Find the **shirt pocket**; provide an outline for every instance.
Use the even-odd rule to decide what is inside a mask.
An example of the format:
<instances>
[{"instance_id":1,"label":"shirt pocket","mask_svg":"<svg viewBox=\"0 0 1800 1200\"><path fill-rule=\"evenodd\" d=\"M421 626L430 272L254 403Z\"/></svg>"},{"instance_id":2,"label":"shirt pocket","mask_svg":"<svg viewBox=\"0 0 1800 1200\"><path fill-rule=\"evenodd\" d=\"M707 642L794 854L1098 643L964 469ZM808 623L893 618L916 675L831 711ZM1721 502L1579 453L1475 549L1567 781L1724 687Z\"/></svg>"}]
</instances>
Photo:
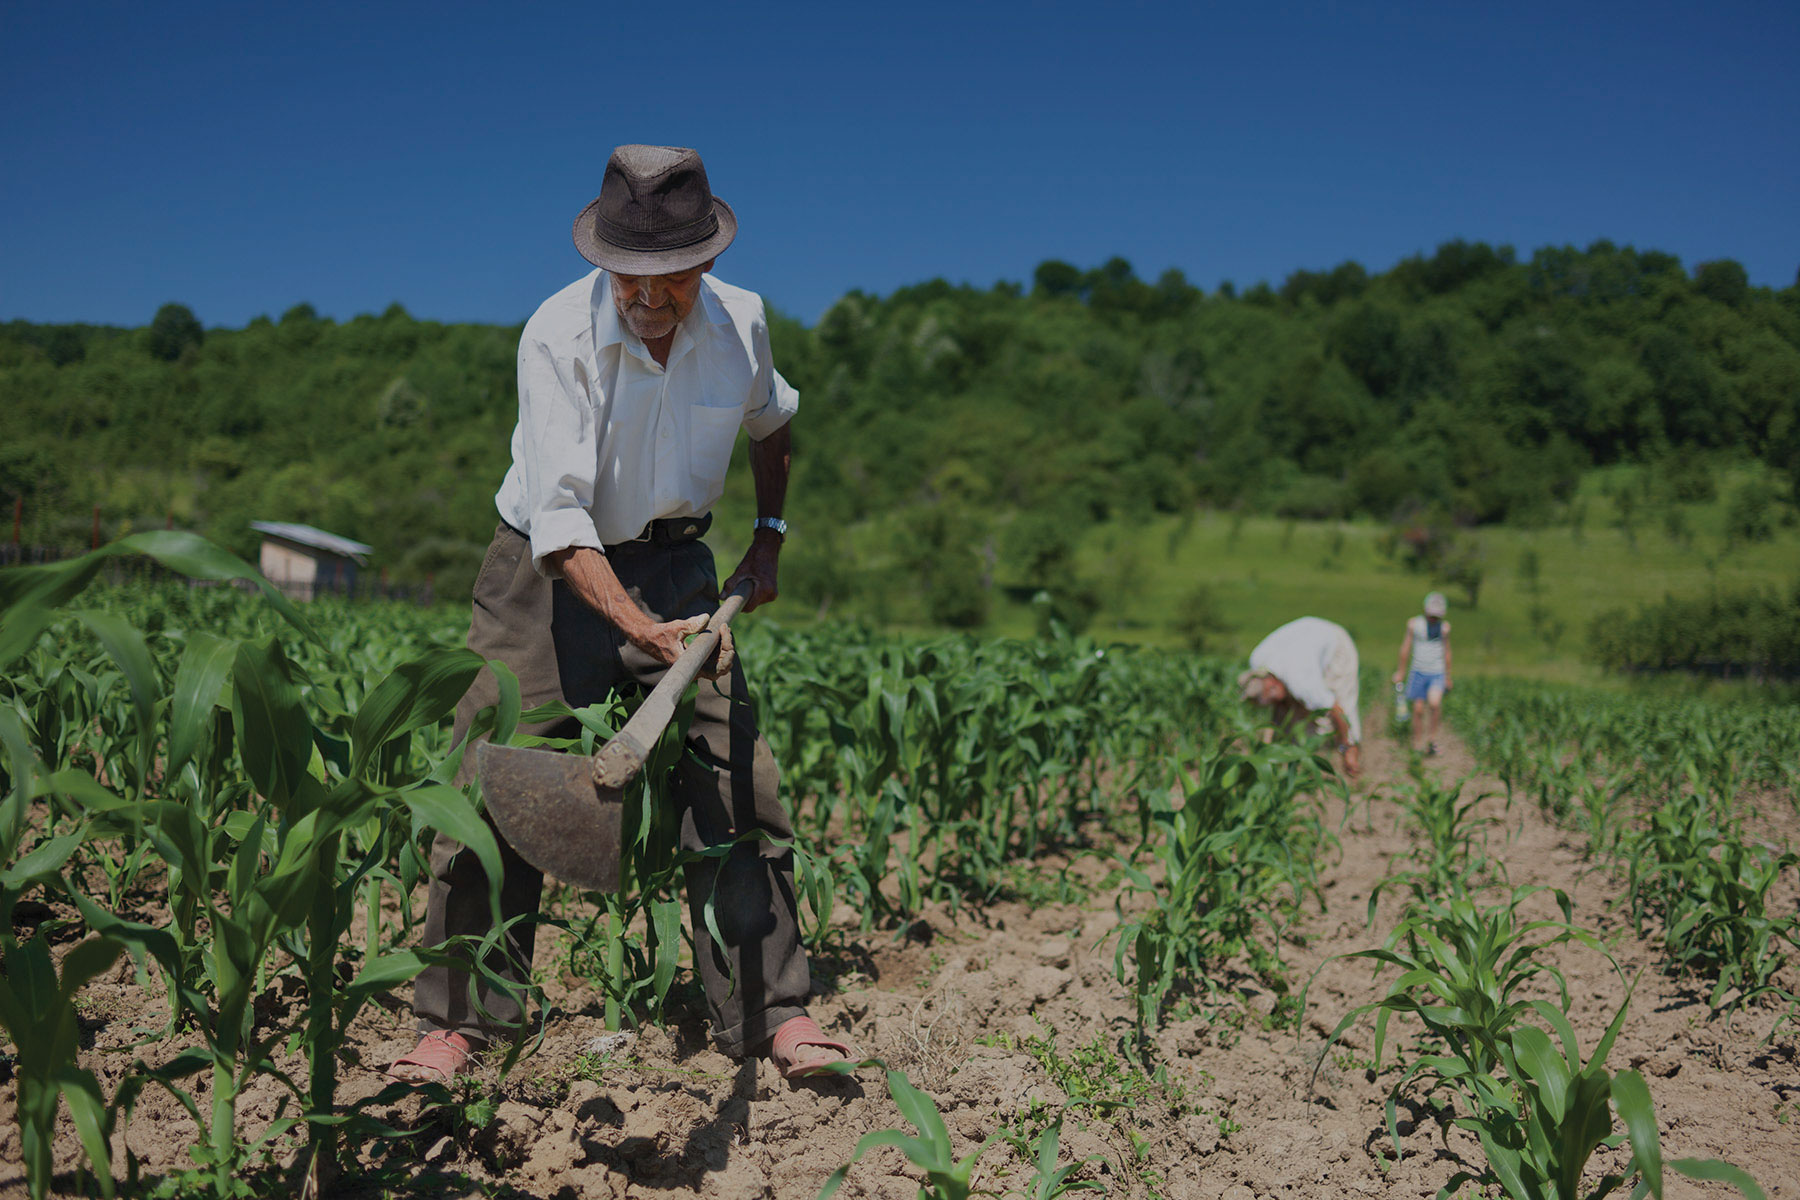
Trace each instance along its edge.
<instances>
[{"instance_id":1,"label":"shirt pocket","mask_svg":"<svg viewBox=\"0 0 1800 1200\"><path fill-rule=\"evenodd\" d=\"M743 417L741 407L720 408L696 405L690 409L690 472L696 484L711 493L709 500L716 499L722 487Z\"/></svg>"}]
</instances>

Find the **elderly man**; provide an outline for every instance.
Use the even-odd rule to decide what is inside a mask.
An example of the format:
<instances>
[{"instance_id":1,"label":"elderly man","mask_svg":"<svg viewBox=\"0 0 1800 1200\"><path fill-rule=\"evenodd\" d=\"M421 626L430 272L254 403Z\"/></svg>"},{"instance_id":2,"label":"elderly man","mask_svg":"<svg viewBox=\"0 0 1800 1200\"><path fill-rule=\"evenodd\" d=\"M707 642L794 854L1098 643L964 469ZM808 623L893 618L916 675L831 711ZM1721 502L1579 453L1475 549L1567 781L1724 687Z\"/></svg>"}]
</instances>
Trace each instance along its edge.
<instances>
[{"instance_id":1,"label":"elderly man","mask_svg":"<svg viewBox=\"0 0 1800 1200\"><path fill-rule=\"evenodd\" d=\"M1360 773L1360 721L1358 701L1358 656L1353 640L1343 627L1318 617L1302 617L1277 628L1251 651L1248 670L1237 677L1244 701L1272 710L1273 726L1265 732L1265 740L1273 736L1275 727L1294 727L1309 714L1318 714L1319 733L1333 732L1346 776L1355 779Z\"/></svg>"},{"instance_id":2,"label":"elderly man","mask_svg":"<svg viewBox=\"0 0 1800 1200\"><path fill-rule=\"evenodd\" d=\"M701 157L687 149L628 144L612 152L599 195L575 220L574 245L597 268L547 299L524 327L518 354L519 419L511 440L512 463L495 500L501 518L475 586L469 647L516 673L526 708L557 699L580 708L619 690L653 688L719 603L713 556L703 542L739 430L747 430L758 511L750 545L724 590L750 583L744 612L775 600L796 393L773 367L762 300L706 274L737 233L733 209L712 195ZM685 871L696 959L719 1047L734 1056L768 1053L786 1076L806 1074L849 1056L849 1047L823 1034L804 1009L811 978L797 928L789 819L780 802L773 756L757 730L744 674L725 652L718 680L701 684L684 759L671 780L686 851L738 841L727 858L698 860ZM444 1080L465 1067L473 1050L518 1032L525 1018L516 994L529 976L542 876L503 841L502 914L512 924L497 971L513 988L479 987L471 998L468 974L439 966L420 974L414 990L421 1042L389 1070L395 1079ZM491 929L484 872L473 854L441 834L434 845L425 937L431 943ZM457 708L458 741L499 691L485 670ZM520 726L526 734L569 735L572 723ZM701 914L714 893L718 941Z\"/></svg>"}]
</instances>

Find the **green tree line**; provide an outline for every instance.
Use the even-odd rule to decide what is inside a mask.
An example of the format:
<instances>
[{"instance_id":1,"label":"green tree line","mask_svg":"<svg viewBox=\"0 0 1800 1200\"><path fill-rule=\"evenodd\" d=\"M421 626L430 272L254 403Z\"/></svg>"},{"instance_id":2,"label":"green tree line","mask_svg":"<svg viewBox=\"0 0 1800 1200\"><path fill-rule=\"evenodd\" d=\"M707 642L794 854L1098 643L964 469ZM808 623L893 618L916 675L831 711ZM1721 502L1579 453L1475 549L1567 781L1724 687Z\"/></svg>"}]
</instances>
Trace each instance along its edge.
<instances>
[{"instance_id":1,"label":"green tree line","mask_svg":"<svg viewBox=\"0 0 1800 1200\"><path fill-rule=\"evenodd\" d=\"M1666 463L1671 477L1700 476L1721 456L1763 462L1790 486L1800 478L1800 287L1756 288L1730 259L1685 268L1673 255L1611 244L1542 248L1523 260L1510 247L1455 240L1375 274L1354 262L1246 288L1199 289L1174 270L1148 282L1118 257L1090 270L1047 260L1030 281L977 288L934 280L880 297L852 291L812 326L771 314L777 364L803 394L790 513L811 535L795 548L792 586L823 604L889 574L932 592L931 612L948 623L975 623L995 582L1031 587L1055 580L1080 532L1098 521L1208 506L1302 517L1419 514L1462 525L1547 519L1588 467L1627 460ZM28 540L84 542L95 502L112 532L176 523L248 552L250 519L305 521L370 543L397 580L465 580L480 562L515 415L514 352L519 328L416 321L400 307L338 323L302 304L239 330L208 329L181 304L168 304L142 329L14 323L0 327L0 500L26 497ZM726 505L748 505L748 477L736 471Z\"/></svg>"}]
</instances>

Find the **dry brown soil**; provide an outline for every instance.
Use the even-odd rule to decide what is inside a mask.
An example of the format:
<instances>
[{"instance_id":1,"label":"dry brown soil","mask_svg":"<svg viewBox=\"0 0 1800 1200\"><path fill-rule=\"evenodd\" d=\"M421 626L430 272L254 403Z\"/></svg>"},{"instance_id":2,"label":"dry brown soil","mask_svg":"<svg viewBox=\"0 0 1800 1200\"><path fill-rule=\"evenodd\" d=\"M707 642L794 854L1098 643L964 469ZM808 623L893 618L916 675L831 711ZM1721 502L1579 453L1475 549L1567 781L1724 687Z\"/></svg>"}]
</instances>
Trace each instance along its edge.
<instances>
[{"instance_id":1,"label":"dry brown soil","mask_svg":"<svg viewBox=\"0 0 1800 1200\"><path fill-rule=\"evenodd\" d=\"M1080 1174L1113 1196L1205 1200L1338 1200L1343 1197L1429 1197L1481 1153L1474 1140L1417 1103L1400 1106L1403 1154L1393 1161L1381 1110L1395 1071L1371 1072L1372 1025L1357 1024L1313 1072L1327 1034L1343 1014L1383 990L1367 964L1331 958L1381 943L1396 906L1384 904L1373 928L1364 920L1369 893L1413 844L1388 793L1403 784L1403 760L1373 712L1365 775L1346 813L1334 802L1326 818L1342 840L1324 867L1325 911L1312 904L1281 950L1297 988L1318 972L1298 1027L1268 1020L1278 998L1241 972L1225 971L1155 1041L1169 1086L1144 1088L1135 1109L1071 1112L1061 1161L1086 1160ZM604 1044L598 997L559 974L554 939L541 940L540 959L554 1007L542 1045L502 1080L490 1067L475 1088L500 1100L487 1126L474 1130L402 1103L387 1115L417 1132L401 1155L407 1170L384 1174L367 1148L336 1190L345 1195L670 1198L766 1196L810 1200L868 1132L906 1126L876 1069L852 1079L787 1084L764 1062L733 1061L707 1046L703 1024L690 1016ZM1087 1047L1089 1077L1126 1080L1134 1001L1112 974L1118 891L1104 885L1109 865L1096 855L1043 861L1092 890L1081 904L1000 903L962 912L935 911L906 933L844 931L840 951L815 962L817 1018L864 1053L901 1070L941 1108L960 1154L967 1154L1031 1104L1053 1114L1067 1099L1027 1041L1051 1042L1066 1062ZM1519 884L1553 884L1574 897L1576 921L1609 937L1628 976L1644 970L1610 1066L1642 1071L1656 1103L1665 1156L1725 1157L1752 1172L1772 1198L1800 1199L1800 1067L1792 1024L1765 1043L1780 1010L1753 1006L1729 1022L1709 1013L1701 985L1661 973L1654 943L1640 942L1610 905L1621 885L1583 861L1579 844L1522 802L1505 809L1495 781L1477 776L1468 786L1497 793L1483 807L1495 820L1488 850ZM83 1002L91 1065L110 1085L133 1027L155 1023L160 996L140 990L124 968ZM343 1066L345 1100L378 1091L376 1069L411 1045L411 1020L398 999L359 1018ZM151 1177L182 1167L201 1134L182 1108L155 1093L145 1099L125 1136ZM1590 1048L1620 1003L1625 989L1602 956L1567 947L1554 956L1569 978L1574 1026ZM839 1195L908 1200L921 1180L897 1149L882 1147L854 1165ZM982 1152L975 1183L993 1194L1028 1194L1033 1170L1002 1138ZM16 1125L0 1126L0 1200L25 1195ZM1451 736L1428 770L1451 781L1476 772L1465 748ZM258 1085L242 1104L250 1133L275 1112L276 1089ZM1769 797L1765 814L1771 834L1794 842L1794 811L1788 797ZM70 1186L77 1142L67 1128L58 1146L59 1183ZM1730 1188L1671 1180L1668 1196L1736 1195ZM0 1108L11 1109L11 1079L0 1085ZM1790 879L1780 901L1791 910L1797 899ZM1782 982L1800 991L1793 967Z\"/></svg>"}]
</instances>

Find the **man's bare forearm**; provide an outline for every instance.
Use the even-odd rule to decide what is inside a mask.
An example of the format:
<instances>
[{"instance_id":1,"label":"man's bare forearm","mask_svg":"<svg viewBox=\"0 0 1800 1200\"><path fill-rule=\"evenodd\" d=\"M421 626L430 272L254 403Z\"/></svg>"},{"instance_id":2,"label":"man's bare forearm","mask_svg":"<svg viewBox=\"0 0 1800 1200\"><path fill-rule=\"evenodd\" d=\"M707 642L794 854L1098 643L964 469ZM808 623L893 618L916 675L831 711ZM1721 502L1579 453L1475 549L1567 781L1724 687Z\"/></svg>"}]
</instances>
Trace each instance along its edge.
<instances>
[{"instance_id":1,"label":"man's bare forearm","mask_svg":"<svg viewBox=\"0 0 1800 1200\"><path fill-rule=\"evenodd\" d=\"M623 632L628 633L654 623L637 605L624 589L605 554L588 547L572 547L549 554L549 559L578 598Z\"/></svg>"},{"instance_id":2,"label":"man's bare forearm","mask_svg":"<svg viewBox=\"0 0 1800 1200\"><path fill-rule=\"evenodd\" d=\"M778 517L782 515L791 467L791 435L789 426L784 425L764 439L750 441L749 460L752 472L757 503L757 516Z\"/></svg>"},{"instance_id":3,"label":"man's bare forearm","mask_svg":"<svg viewBox=\"0 0 1800 1200\"><path fill-rule=\"evenodd\" d=\"M573 547L548 555L576 596L618 629L626 640L666 664L673 664L683 651L685 638L705 627L708 618L700 615L661 622L644 612L624 589L605 554L589 547ZM733 652L727 630L720 653L701 672L709 678L729 670Z\"/></svg>"},{"instance_id":4,"label":"man's bare forearm","mask_svg":"<svg viewBox=\"0 0 1800 1200\"><path fill-rule=\"evenodd\" d=\"M783 510L791 465L791 438L788 426L784 425L764 439L751 441L749 456L757 502L757 516L779 518ZM778 597L778 561L784 536L771 529L758 528L754 531L750 544L737 568L725 583L725 590L730 591L746 578L753 580L755 585L743 611L748 612Z\"/></svg>"}]
</instances>

